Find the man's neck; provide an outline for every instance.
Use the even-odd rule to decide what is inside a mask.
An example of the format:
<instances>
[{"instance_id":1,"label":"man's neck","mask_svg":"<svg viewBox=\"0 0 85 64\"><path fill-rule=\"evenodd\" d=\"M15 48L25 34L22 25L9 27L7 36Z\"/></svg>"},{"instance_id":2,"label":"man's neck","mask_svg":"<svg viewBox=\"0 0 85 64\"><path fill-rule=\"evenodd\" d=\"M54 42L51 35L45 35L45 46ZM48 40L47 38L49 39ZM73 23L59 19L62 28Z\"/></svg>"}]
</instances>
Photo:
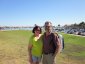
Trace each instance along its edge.
<instances>
[{"instance_id":1,"label":"man's neck","mask_svg":"<svg viewBox=\"0 0 85 64\"><path fill-rule=\"evenodd\" d=\"M50 35L52 33L50 32L46 32L46 36Z\"/></svg>"}]
</instances>

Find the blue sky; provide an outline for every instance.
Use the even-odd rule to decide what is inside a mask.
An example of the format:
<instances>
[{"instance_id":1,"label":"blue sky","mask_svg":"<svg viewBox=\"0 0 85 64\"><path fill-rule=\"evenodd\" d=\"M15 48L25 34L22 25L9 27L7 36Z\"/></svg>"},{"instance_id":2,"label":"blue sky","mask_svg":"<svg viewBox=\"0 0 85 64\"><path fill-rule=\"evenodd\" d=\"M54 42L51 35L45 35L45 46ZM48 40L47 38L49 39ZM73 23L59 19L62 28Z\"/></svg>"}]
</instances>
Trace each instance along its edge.
<instances>
[{"instance_id":1,"label":"blue sky","mask_svg":"<svg viewBox=\"0 0 85 64\"><path fill-rule=\"evenodd\" d=\"M39 24L37 25L43 26L45 22L46 21L48 20L52 22L53 25L57 26L58 24L63 25L67 24L80 23L81 21L85 21L85 0L0 0L0 26L33 26L35 24Z\"/></svg>"}]
</instances>

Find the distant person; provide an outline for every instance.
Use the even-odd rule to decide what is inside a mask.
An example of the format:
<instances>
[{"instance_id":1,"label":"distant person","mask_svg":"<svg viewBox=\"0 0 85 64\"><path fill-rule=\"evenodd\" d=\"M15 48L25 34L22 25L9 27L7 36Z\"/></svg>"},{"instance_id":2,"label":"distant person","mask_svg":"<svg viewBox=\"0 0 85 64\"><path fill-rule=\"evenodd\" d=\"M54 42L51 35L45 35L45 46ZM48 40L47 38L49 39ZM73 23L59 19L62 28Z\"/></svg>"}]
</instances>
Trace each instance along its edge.
<instances>
[{"instance_id":1,"label":"distant person","mask_svg":"<svg viewBox=\"0 0 85 64\"><path fill-rule=\"evenodd\" d=\"M29 40L28 50L29 54L29 60L30 64L39 64L41 60L42 54L42 48L43 46L41 34L42 31L40 27L39 26L35 26L32 31L33 33L33 34Z\"/></svg>"},{"instance_id":2,"label":"distant person","mask_svg":"<svg viewBox=\"0 0 85 64\"><path fill-rule=\"evenodd\" d=\"M52 33L52 23L50 21L46 21L44 26L45 28L45 32L43 36L43 59L42 60L43 64L54 64L55 63L54 59L55 59L57 53L59 53L60 45L60 41L58 37L58 34L56 34Z\"/></svg>"}]
</instances>

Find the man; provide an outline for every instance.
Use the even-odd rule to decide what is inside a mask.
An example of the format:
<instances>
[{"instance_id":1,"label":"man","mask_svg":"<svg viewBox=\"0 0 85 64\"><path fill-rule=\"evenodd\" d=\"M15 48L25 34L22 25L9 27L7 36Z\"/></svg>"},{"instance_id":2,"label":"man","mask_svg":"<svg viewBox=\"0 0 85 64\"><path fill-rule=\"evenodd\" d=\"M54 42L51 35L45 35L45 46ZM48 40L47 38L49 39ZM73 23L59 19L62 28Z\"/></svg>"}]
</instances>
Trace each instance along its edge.
<instances>
[{"instance_id":1,"label":"man","mask_svg":"<svg viewBox=\"0 0 85 64\"><path fill-rule=\"evenodd\" d=\"M59 51L60 44L59 39L57 34L56 36L53 32L52 34L52 23L48 21L46 21L44 27L45 25L45 32L43 36L43 61L42 59L43 63L44 64L54 64L56 62L54 60L56 55Z\"/></svg>"}]
</instances>

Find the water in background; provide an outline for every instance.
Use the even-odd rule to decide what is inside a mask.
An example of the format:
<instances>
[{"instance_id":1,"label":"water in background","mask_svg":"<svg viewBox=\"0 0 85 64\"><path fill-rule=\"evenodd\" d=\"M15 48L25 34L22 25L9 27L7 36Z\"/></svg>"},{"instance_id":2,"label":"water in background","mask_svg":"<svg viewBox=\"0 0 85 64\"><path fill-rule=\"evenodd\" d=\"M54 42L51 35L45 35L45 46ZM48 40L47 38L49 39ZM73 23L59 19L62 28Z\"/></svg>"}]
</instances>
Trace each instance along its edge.
<instances>
[{"instance_id":1,"label":"water in background","mask_svg":"<svg viewBox=\"0 0 85 64\"><path fill-rule=\"evenodd\" d=\"M4 28L0 30L32 30L34 28L30 27L32 28Z\"/></svg>"}]
</instances>

